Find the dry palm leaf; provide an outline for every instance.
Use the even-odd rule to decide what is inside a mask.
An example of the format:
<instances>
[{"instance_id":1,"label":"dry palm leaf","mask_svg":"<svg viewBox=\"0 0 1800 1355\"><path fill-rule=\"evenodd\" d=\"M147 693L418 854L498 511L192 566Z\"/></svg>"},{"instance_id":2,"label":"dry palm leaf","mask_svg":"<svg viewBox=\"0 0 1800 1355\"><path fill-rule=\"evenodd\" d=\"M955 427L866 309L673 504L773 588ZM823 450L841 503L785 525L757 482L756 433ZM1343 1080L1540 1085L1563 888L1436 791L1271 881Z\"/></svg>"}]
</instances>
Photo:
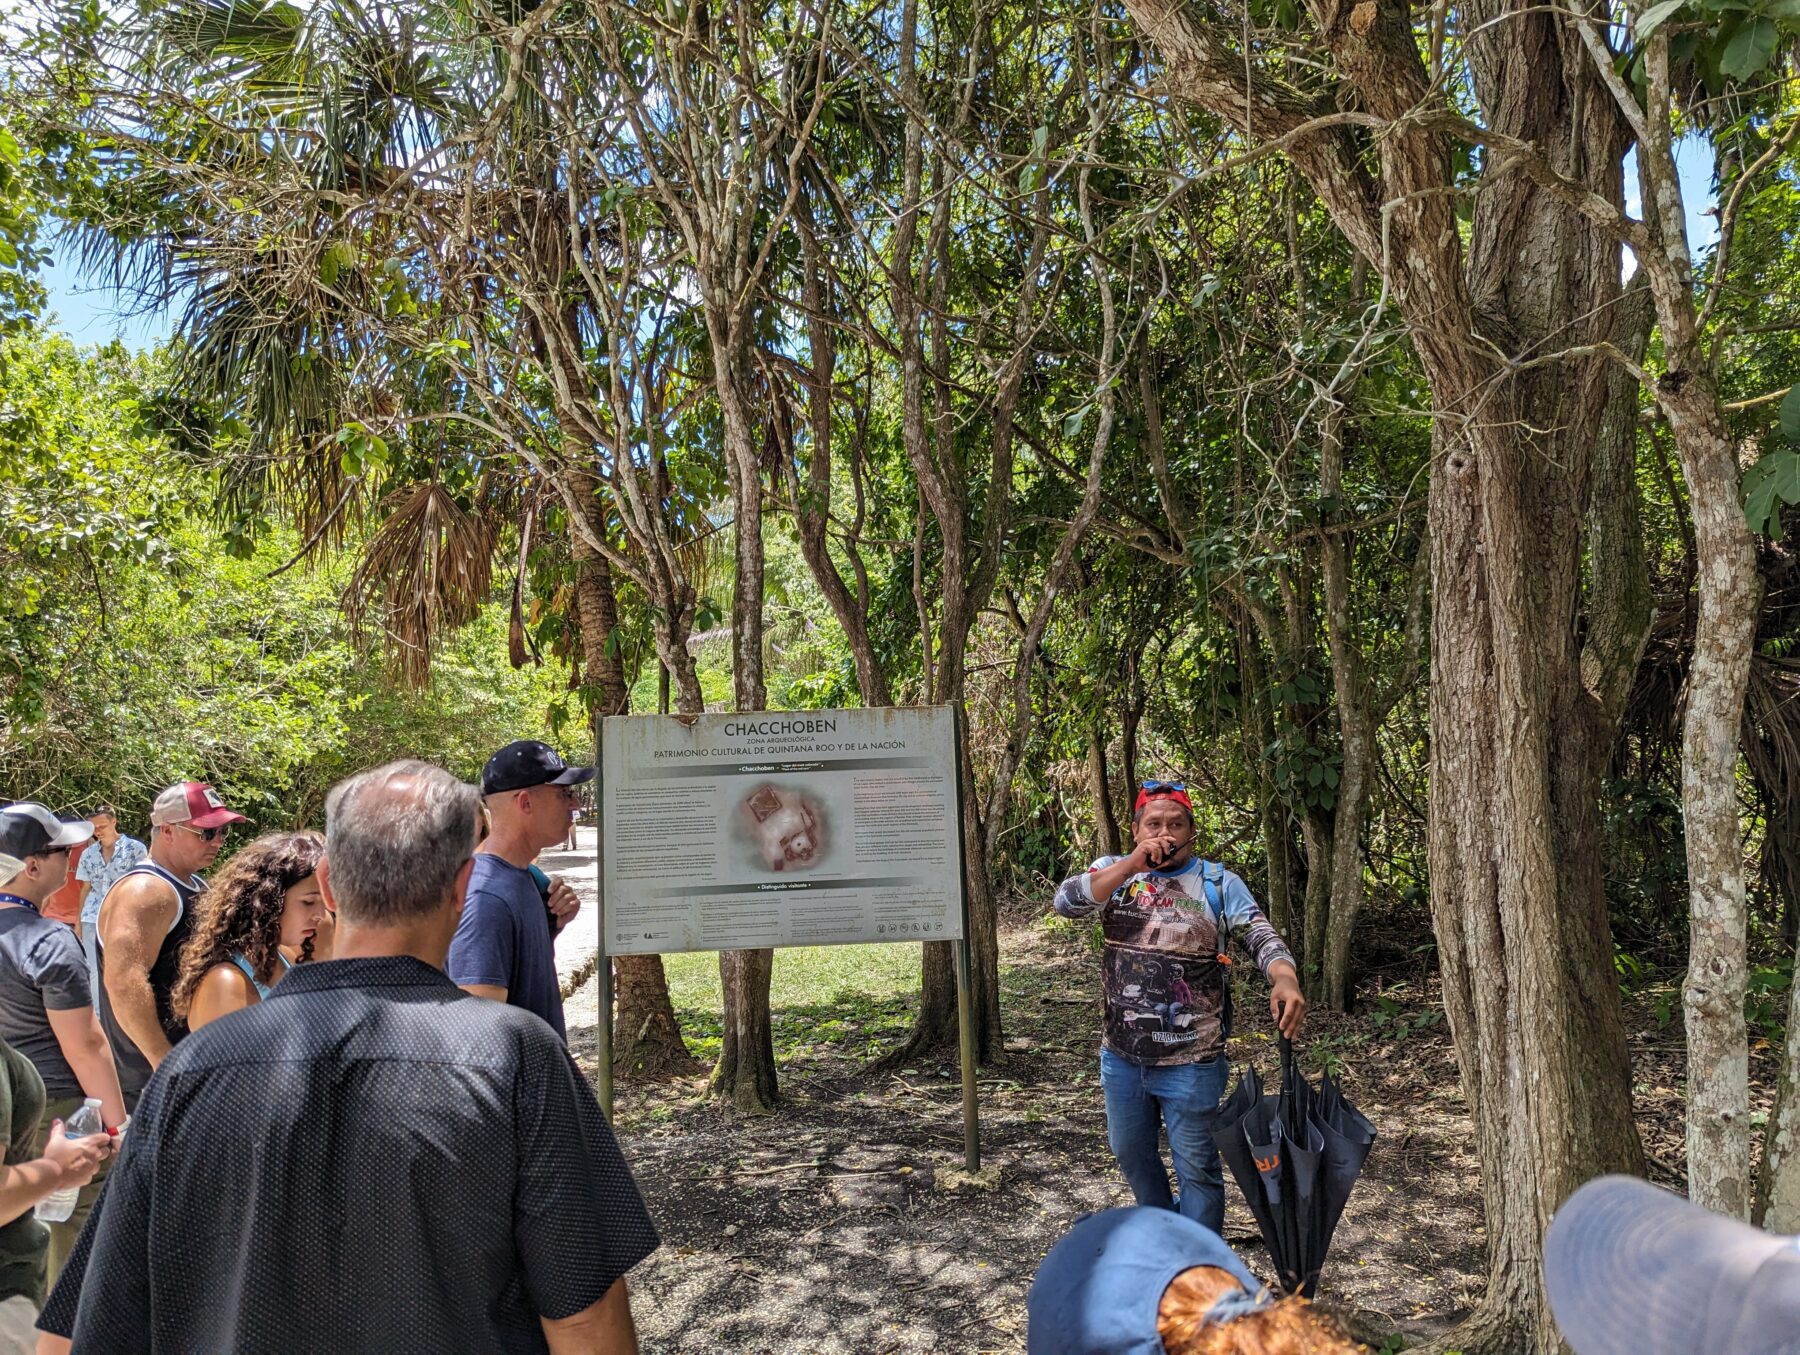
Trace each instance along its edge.
<instances>
[{"instance_id":1,"label":"dry palm leaf","mask_svg":"<svg viewBox=\"0 0 1800 1355\"><path fill-rule=\"evenodd\" d=\"M494 529L481 518L462 509L440 484L422 483L398 490L386 500L387 515L371 538L343 599L347 615L359 626L378 613L403 681L418 687L428 680L432 650L447 634L473 619L489 592L496 539Z\"/></svg>"}]
</instances>

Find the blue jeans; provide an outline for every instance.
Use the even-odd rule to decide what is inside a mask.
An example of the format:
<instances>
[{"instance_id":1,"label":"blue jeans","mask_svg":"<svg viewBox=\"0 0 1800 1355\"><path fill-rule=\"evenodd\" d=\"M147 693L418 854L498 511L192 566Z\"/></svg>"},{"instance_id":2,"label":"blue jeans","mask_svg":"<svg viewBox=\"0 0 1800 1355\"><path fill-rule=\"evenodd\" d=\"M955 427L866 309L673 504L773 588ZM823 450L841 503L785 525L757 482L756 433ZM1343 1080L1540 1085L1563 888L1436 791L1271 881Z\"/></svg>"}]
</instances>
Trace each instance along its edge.
<instances>
[{"instance_id":1,"label":"blue jeans","mask_svg":"<svg viewBox=\"0 0 1800 1355\"><path fill-rule=\"evenodd\" d=\"M1217 1232L1222 1232L1225 1206L1222 1168L1212 1133L1228 1078L1229 1066L1225 1055L1200 1063L1159 1067L1136 1064L1101 1048L1101 1082L1107 1115L1109 1144L1139 1205L1175 1210ZM1179 1204L1171 1195L1168 1173L1159 1151L1159 1121L1167 1133L1179 1191Z\"/></svg>"}]
</instances>

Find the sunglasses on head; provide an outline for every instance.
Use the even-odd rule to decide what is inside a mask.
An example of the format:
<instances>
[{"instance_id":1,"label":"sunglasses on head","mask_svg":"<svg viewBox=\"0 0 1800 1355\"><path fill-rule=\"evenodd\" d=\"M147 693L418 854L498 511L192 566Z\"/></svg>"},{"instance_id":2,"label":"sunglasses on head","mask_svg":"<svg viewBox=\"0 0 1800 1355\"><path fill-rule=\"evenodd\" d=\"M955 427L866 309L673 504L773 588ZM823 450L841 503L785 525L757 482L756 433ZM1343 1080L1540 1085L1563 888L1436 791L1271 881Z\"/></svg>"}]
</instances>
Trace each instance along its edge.
<instances>
[{"instance_id":1,"label":"sunglasses on head","mask_svg":"<svg viewBox=\"0 0 1800 1355\"><path fill-rule=\"evenodd\" d=\"M200 829L184 824L173 825L193 834L205 842L209 843L224 837L229 830L229 825L224 825Z\"/></svg>"},{"instance_id":2,"label":"sunglasses on head","mask_svg":"<svg viewBox=\"0 0 1800 1355\"><path fill-rule=\"evenodd\" d=\"M1140 790L1152 794L1186 792L1185 782L1176 781L1146 780L1140 783Z\"/></svg>"}]
</instances>

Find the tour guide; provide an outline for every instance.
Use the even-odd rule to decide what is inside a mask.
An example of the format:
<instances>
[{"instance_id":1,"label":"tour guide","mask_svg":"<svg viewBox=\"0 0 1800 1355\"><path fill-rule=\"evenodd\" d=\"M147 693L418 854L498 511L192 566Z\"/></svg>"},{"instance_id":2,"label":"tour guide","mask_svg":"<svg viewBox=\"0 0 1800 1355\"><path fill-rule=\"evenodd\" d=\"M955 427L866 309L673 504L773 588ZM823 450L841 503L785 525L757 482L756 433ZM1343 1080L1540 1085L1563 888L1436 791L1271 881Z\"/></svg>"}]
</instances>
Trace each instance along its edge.
<instances>
[{"instance_id":1,"label":"tour guide","mask_svg":"<svg viewBox=\"0 0 1800 1355\"><path fill-rule=\"evenodd\" d=\"M1236 934L1272 985L1271 1012L1283 1035L1297 1035L1307 1010L1292 956L1237 875L1192 856L1195 828L1191 801L1180 782L1145 782L1132 814L1134 850L1124 857L1103 856L1086 872L1060 884L1053 906L1065 918L1100 914L1105 941L1102 963L1103 1030L1100 1062L1110 1145L1139 1204L1175 1210L1217 1232L1224 1226L1223 1177L1212 1131L1229 1073L1224 1050L1230 1024L1226 940ZM1171 1198L1168 1176L1158 1150L1158 1115L1167 1132L1179 1190L1179 1204Z\"/></svg>"}]
</instances>

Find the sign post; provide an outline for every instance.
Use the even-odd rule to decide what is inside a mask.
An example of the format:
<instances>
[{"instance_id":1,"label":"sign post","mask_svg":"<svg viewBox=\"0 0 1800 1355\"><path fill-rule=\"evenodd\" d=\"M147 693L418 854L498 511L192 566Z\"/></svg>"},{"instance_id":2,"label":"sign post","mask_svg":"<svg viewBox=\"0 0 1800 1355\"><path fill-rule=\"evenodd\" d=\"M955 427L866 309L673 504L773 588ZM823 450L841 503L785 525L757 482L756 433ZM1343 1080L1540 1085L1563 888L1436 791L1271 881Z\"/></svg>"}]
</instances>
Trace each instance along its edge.
<instances>
[{"instance_id":1,"label":"sign post","mask_svg":"<svg viewBox=\"0 0 1800 1355\"><path fill-rule=\"evenodd\" d=\"M965 1123L965 1162L970 1171L979 1169L976 1072L965 886L960 723L954 707L940 706L699 715L606 717L598 730L600 1100L612 1119L612 955L844 944L944 941L954 944Z\"/></svg>"},{"instance_id":2,"label":"sign post","mask_svg":"<svg viewBox=\"0 0 1800 1355\"><path fill-rule=\"evenodd\" d=\"M963 794L962 760L965 754L965 708L959 704L954 715L955 742L954 753L957 814L958 876L962 916L961 935L953 947L957 990L960 1068L963 1097L965 1170L972 1174L980 1171L980 1159L973 989L967 919L966 811Z\"/></svg>"},{"instance_id":3,"label":"sign post","mask_svg":"<svg viewBox=\"0 0 1800 1355\"><path fill-rule=\"evenodd\" d=\"M596 775L594 797L596 844L596 898L598 938L596 966L598 1001L597 1043L599 1100L608 1124L613 1122L613 1080L612 1057L613 1031L613 978L611 957L606 947L605 834L601 819L604 801L605 769L601 715L595 713L594 738Z\"/></svg>"}]
</instances>

